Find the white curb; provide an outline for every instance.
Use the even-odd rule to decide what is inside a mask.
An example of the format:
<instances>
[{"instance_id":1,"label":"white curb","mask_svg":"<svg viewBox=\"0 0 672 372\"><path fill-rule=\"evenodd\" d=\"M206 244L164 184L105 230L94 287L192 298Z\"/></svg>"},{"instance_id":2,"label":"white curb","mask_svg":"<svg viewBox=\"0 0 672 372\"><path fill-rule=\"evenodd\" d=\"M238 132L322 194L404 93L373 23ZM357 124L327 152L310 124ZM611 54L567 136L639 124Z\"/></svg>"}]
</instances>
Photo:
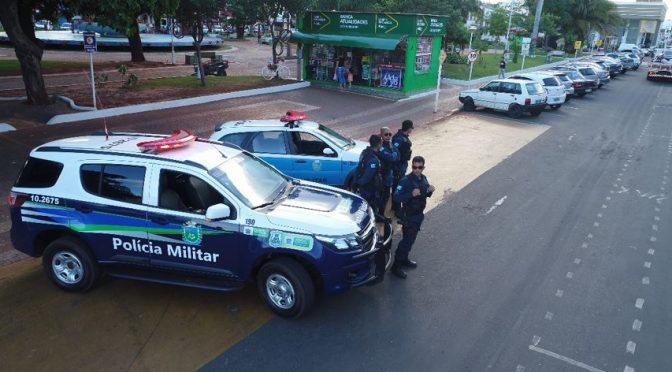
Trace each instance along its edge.
<instances>
[{"instance_id":1,"label":"white curb","mask_svg":"<svg viewBox=\"0 0 672 372\"><path fill-rule=\"evenodd\" d=\"M230 99L295 90L311 86L309 82L299 82L279 86L247 90L183 99L128 106L77 113L69 114L57 115L51 118L46 124L50 125L108 117L158 110L189 106Z\"/></svg>"}]
</instances>

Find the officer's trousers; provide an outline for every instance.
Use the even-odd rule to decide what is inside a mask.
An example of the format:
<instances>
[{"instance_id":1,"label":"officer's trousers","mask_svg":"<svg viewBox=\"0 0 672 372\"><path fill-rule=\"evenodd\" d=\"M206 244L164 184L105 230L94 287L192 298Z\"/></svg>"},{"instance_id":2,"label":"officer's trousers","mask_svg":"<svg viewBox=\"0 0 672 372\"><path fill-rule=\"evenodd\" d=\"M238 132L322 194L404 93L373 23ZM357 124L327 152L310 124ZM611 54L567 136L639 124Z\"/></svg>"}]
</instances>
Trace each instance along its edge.
<instances>
[{"instance_id":1,"label":"officer's trousers","mask_svg":"<svg viewBox=\"0 0 672 372\"><path fill-rule=\"evenodd\" d=\"M424 214L419 214L415 215L408 215L403 217L402 239L399 243L395 255L395 261L400 263L408 260L409 254L416 239L422 223L424 219Z\"/></svg>"}]
</instances>

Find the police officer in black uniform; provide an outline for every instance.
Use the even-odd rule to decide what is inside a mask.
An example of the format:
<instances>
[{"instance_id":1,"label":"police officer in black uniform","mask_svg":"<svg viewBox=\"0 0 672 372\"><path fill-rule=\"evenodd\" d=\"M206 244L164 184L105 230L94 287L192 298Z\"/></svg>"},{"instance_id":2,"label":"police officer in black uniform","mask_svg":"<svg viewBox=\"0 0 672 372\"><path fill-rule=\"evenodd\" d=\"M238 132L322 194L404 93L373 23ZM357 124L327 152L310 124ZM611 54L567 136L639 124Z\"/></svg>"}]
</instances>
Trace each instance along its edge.
<instances>
[{"instance_id":1,"label":"police officer in black uniform","mask_svg":"<svg viewBox=\"0 0 672 372\"><path fill-rule=\"evenodd\" d=\"M392 144L392 133L389 127L382 127L380 130L380 135L383 140L382 145L379 150L379 158L381 161L381 172L383 184L382 186L379 206L377 212L380 216L384 216L386 207L391 194L391 189L394 184L394 168L398 162L400 157L399 152Z\"/></svg>"},{"instance_id":2,"label":"police officer in black uniform","mask_svg":"<svg viewBox=\"0 0 672 372\"><path fill-rule=\"evenodd\" d=\"M426 206L426 199L432 195L435 190L434 186L430 185L426 177L422 174L425 166L425 159L420 156L415 156L412 161L412 172L400 180L394 193L393 198L395 202L401 203L402 240L399 243L395 255L395 260L391 270L394 275L400 278L405 279L407 275L402 267L413 268L417 267L417 263L409 259L409 254L419 231L424 218L424 210Z\"/></svg>"},{"instance_id":3,"label":"police officer in black uniform","mask_svg":"<svg viewBox=\"0 0 672 372\"><path fill-rule=\"evenodd\" d=\"M393 189L395 189L400 179L406 175L408 164L411 158L412 150L412 143L409 137L414 127L412 120L406 120L402 122L402 126L392 138L392 145L400 152L400 157L394 168L394 178ZM397 216L397 217L401 217L400 204L395 202L393 197L392 209Z\"/></svg>"},{"instance_id":4,"label":"police officer in black uniform","mask_svg":"<svg viewBox=\"0 0 672 372\"><path fill-rule=\"evenodd\" d=\"M382 145L382 138L376 134L370 136L369 143L371 145L362 151L356 173L356 182L359 195L368 202L372 209L377 210L380 200L382 187L381 162L379 158L379 150Z\"/></svg>"}]
</instances>

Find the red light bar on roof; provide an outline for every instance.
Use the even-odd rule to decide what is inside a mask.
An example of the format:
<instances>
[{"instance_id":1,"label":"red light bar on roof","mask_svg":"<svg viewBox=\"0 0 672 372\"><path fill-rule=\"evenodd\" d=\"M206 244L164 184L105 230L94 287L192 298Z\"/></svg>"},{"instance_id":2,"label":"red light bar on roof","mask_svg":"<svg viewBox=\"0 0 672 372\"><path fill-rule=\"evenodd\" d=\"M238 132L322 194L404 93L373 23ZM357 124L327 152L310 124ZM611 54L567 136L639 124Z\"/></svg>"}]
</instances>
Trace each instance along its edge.
<instances>
[{"instance_id":1,"label":"red light bar on roof","mask_svg":"<svg viewBox=\"0 0 672 372\"><path fill-rule=\"evenodd\" d=\"M188 131L176 129L170 136L156 140L142 142L137 144L138 147L144 151L165 151L177 148L183 147L196 140L196 135Z\"/></svg>"},{"instance_id":2,"label":"red light bar on roof","mask_svg":"<svg viewBox=\"0 0 672 372\"><path fill-rule=\"evenodd\" d=\"M287 111L286 115L281 117L280 121L285 122L291 122L303 120L306 118L306 114L304 113L299 112L290 110L291 111Z\"/></svg>"}]
</instances>

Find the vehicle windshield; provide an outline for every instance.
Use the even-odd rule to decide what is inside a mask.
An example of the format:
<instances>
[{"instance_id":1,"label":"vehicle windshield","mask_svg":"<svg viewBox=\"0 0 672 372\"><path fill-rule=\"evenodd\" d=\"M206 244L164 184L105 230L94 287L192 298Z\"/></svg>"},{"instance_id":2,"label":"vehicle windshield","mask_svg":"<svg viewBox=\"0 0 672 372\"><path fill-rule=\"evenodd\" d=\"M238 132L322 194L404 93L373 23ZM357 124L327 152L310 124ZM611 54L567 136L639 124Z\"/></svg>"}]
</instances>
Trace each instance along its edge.
<instances>
[{"instance_id":1,"label":"vehicle windshield","mask_svg":"<svg viewBox=\"0 0 672 372\"><path fill-rule=\"evenodd\" d=\"M575 80L583 79L583 76L577 72L573 71L567 71L566 73L569 77L570 79Z\"/></svg>"},{"instance_id":2,"label":"vehicle windshield","mask_svg":"<svg viewBox=\"0 0 672 372\"><path fill-rule=\"evenodd\" d=\"M327 127L320 124L318 128L319 130L324 132L328 136L335 142L335 144L341 148L344 148L354 144L354 141L345 137L333 130Z\"/></svg>"},{"instance_id":3,"label":"vehicle windshield","mask_svg":"<svg viewBox=\"0 0 672 372\"><path fill-rule=\"evenodd\" d=\"M538 83L529 83L525 84L527 90L530 95L542 94L544 92L544 88Z\"/></svg>"},{"instance_id":4,"label":"vehicle windshield","mask_svg":"<svg viewBox=\"0 0 672 372\"><path fill-rule=\"evenodd\" d=\"M281 195L288 185L288 179L280 173L274 168L263 161L246 153L242 152L236 156L225 161L216 167L211 169L209 173L251 209L274 201L280 195Z\"/></svg>"},{"instance_id":5,"label":"vehicle windshield","mask_svg":"<svg viewBox=\"0 0 672 372\"><path fill-rule=\"evenodd\" d=\"M587 75L595 75L595 72L590 68L581 68L580 71L584 76Z\"/></svg>"},{"instance_id":6,"label":"vehicle windshield","mask_svg":"<svg viewBox=\"0 0 672 372\"><path fill-rule=\"evenodd\" d=\"M672 58L672 50L666 50L668 51L664 51L663 54L665 58Z\"/></svg>"}]
</instances>

